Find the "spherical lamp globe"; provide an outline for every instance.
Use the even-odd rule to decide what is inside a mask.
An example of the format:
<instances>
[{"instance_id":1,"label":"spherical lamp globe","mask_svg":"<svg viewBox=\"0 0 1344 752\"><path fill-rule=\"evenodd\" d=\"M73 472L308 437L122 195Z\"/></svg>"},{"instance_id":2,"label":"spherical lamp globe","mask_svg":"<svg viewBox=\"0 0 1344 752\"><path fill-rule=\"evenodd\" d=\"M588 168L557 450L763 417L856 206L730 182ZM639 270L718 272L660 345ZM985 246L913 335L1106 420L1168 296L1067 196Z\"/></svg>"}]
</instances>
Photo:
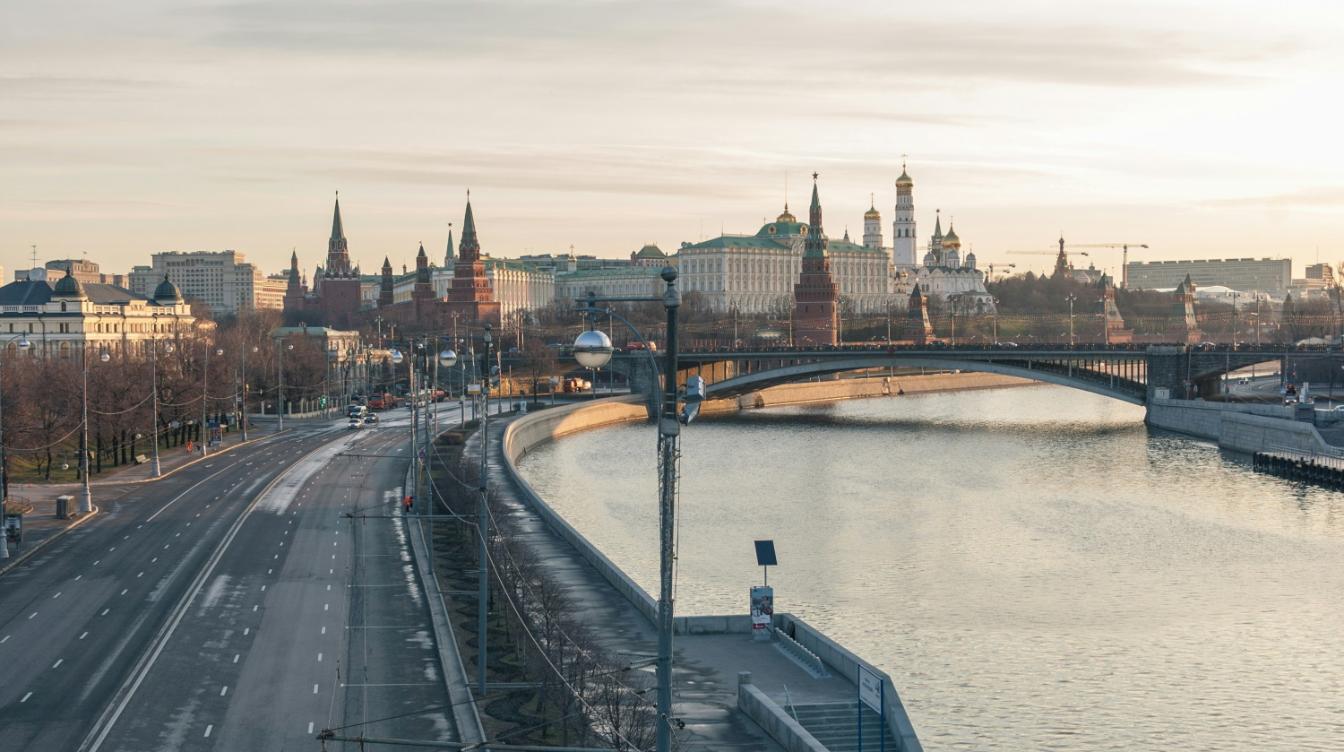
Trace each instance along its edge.
<instances>
[{"instance_id":1,"label":"spherical lamp globe","mask_svg":"<svg viewBox=\"0 0 1344 752\"><path fill-rule=\"evenodd\" d=\"M439 361L440 365L446 368L451 368L457 364L458 360L458 356L454 350L450 349L444 349L439 354Z\"/></svg>"},{"instance_id":2,"label":"spherical lamp globe","mask_svg":"<svg viewBox=\"0 0 1344 752\"><path fill-rule=\"evenodd\" d=\"M613 350L609 337L603 332L596 330L589 330L581 333L576 339L573 346L576 361L583 367L594 369L604 367L611 359Z\"/></svg>"}]
</instances>

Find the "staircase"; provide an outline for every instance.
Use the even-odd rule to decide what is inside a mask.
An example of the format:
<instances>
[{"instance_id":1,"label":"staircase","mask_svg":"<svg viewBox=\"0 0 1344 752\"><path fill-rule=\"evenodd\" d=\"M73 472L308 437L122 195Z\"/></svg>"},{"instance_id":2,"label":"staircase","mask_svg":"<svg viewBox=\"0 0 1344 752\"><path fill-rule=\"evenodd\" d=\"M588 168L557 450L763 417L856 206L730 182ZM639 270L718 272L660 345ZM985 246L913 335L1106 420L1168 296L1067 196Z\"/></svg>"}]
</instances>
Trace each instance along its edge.
<instances>
[{"instance_id":1,"label":"staircase","mask_svg":"<svg viewBox=\"0 0 1344 752\"><path fill-rule=\"evenodd\" d=\"M785 709L791 716L795 716L800 724L831 752L857 752L859 749L856 702L798 705ZM863 740L862 749L866 752L877 752L883 748L881 739L885 736L885 751L898 752L900 747L877 713L864 705L863 710Z\"/></svg>"}]
</instances>

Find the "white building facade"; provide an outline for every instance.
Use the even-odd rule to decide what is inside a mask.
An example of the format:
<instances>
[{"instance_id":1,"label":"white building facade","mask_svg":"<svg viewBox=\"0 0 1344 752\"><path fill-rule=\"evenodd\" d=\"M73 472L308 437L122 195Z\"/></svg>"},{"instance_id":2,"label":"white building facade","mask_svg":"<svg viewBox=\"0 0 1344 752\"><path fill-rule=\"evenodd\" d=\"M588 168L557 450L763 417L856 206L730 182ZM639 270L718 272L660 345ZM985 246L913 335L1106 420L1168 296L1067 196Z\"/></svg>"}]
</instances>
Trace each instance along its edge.
<instances>
[{"instance_id":1,"label":"white building facade","mask_svg":"<svg viewBox=\"0 0 1344 752\"><path fill-rule=\"evenodd\" d=\"M148 296L165 275L176 285L185 297L205 303L215 315L236 314L242 311L270 308L280 309L283 304L283 289L278 304L273 292L260 269L245 260L244 254L231 250L215 252L163 252L153 254L151 266L135 266L129 276L129 289L136 294Z\"/></svg>"}]
</instances>

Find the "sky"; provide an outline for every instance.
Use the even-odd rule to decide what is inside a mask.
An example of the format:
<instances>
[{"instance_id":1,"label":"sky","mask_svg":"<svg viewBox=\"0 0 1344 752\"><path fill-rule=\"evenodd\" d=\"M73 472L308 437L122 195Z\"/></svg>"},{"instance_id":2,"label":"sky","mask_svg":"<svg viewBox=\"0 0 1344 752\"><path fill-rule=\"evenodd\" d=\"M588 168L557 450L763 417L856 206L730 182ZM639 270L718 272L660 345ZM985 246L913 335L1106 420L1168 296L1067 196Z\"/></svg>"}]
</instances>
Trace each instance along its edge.
<instances>
[{"instance_id":1,"label":"sky","mask_svg":"<svg viewBox=\"0 0 1344 752\"><path fill-rule=\"evenodd\" d=\"M939 209L984 264L1044 269L1050 256L1008 255L1009 250L1049 250L1060 235L1075 243L1147 243L1132 259L1291 256L1295 275L1314 261L1344 262L1344 149L1339 148L1344 5L1327 2L1045 2L1031 0L928 3L705 0L8 0L0 5L0 258L8 272L45 259L88 256L109 271L125 271L159 251L236 249L271 273L286 266L292 248L309 271L325 257L333 195L339 190L351 255L370 273L387 257L411 265L419 242L441 258L450 222L460 225L469 188L484 251L496 257L567 250L616 258L652 241L667 250L724 232L753 233L787 201L802 216L817 171L828 235L858 237L872 195L889 245L896 178L908 158L922 245ZM1118 270L1119 251L1100 250L1074 262Z\"/></svg>"}]
</instances>

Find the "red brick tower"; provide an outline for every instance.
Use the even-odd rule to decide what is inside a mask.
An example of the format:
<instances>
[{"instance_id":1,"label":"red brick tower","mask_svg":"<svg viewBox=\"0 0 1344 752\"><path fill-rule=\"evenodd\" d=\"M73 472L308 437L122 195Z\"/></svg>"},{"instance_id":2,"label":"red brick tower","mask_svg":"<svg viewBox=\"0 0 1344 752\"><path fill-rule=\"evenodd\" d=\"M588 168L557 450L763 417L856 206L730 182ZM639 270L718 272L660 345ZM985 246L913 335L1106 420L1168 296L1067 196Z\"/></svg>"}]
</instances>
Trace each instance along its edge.
<instances>
[{"instance_id":1,"label":"red brick tower","mask_svg":"<svg viewBox=\"0 0 1344 752\"><path fill-rule=\"evenodd\" d=\"M494 300L492 288L480 256L480 247L475 226L469 192L459 250L454 269L454 276L446 297L448 304L447 315L451 316L455 312L467 321L480 323L491 322L498 328L501 320L500 304Z\"/></svg>"},{"instance_id":2,"label":"red brick tower","mask_svg":"<svg viewBox=\"0 0 1344 752\"><path fill-rule=\"evenodd\" d=\"M307 291L306 285L302 283L296 251L292 251L291 264L288 276L287 286L283 301L283 311L287 314L298 315L304 310L305 298Z\"/></svg>"},{"instance_id":3,"label":"red brick tower","mask_svg":"<svg viewBox=\"0 0 1344 752\"><path fill-rule=\"evenodd\" d=\"M332 231L326 265L323 270L320 288L321 308L326 325L339 328L349 328L361 307L361 287L358 274L350 262L347 240L344 235L338 195L334 207Z\"/></svg>"},{"instance_id":4,"label":"red brick tower","mask_svg":"<svg viewBox=\"0 0 1344 752\"><path fill-rule=\"evenodd\" d=\"M928 300L923 295L917 282L913 288L908 304L904 330L904 339L911 341L915 345L925 345L934 339L934 334L928 313Z\"/></svg>"},{"instance_id":5,"label":"red brick tower","mask_svg":"<svg viewBox=\"0 0 1344 752\"><path fill-rule=\"evenodd\" d=\"M389 259L385 256L384 264L382 264L378 305L381 308L389 307L393 305L395 301L395 284L393 276L393 270Z\"/></svg>"},{"instance_id":6,"label":"red brick tower","mask_svg":"<svg viewBox=\"0 0 1344 752\"><path fill-rule=\"evenodd\" d=\"M838 305L838 287L831 275L827 252L828 244L822 225L822 212L814 173L814 183L811 202L808 232L805 242L800 278L794 289L795 304L793 314L794 346L834 345L838 343L839 322Z\"/></svg>"},{"instance_id":7,"label":"red brick tower","mask_svg":"<svg viewBox=\"0 0 1344 752\"><path fill-rule=\"evenodd\" d=\"M1168 335L1169 341L1187 344L1196 344L1200 342L1202 334L1198 327L1196 316L1194 311L1195 291L1195 284L1187 273L1185 278L1174 291L1174 308Z\"/></svg>"}]
</instances>

